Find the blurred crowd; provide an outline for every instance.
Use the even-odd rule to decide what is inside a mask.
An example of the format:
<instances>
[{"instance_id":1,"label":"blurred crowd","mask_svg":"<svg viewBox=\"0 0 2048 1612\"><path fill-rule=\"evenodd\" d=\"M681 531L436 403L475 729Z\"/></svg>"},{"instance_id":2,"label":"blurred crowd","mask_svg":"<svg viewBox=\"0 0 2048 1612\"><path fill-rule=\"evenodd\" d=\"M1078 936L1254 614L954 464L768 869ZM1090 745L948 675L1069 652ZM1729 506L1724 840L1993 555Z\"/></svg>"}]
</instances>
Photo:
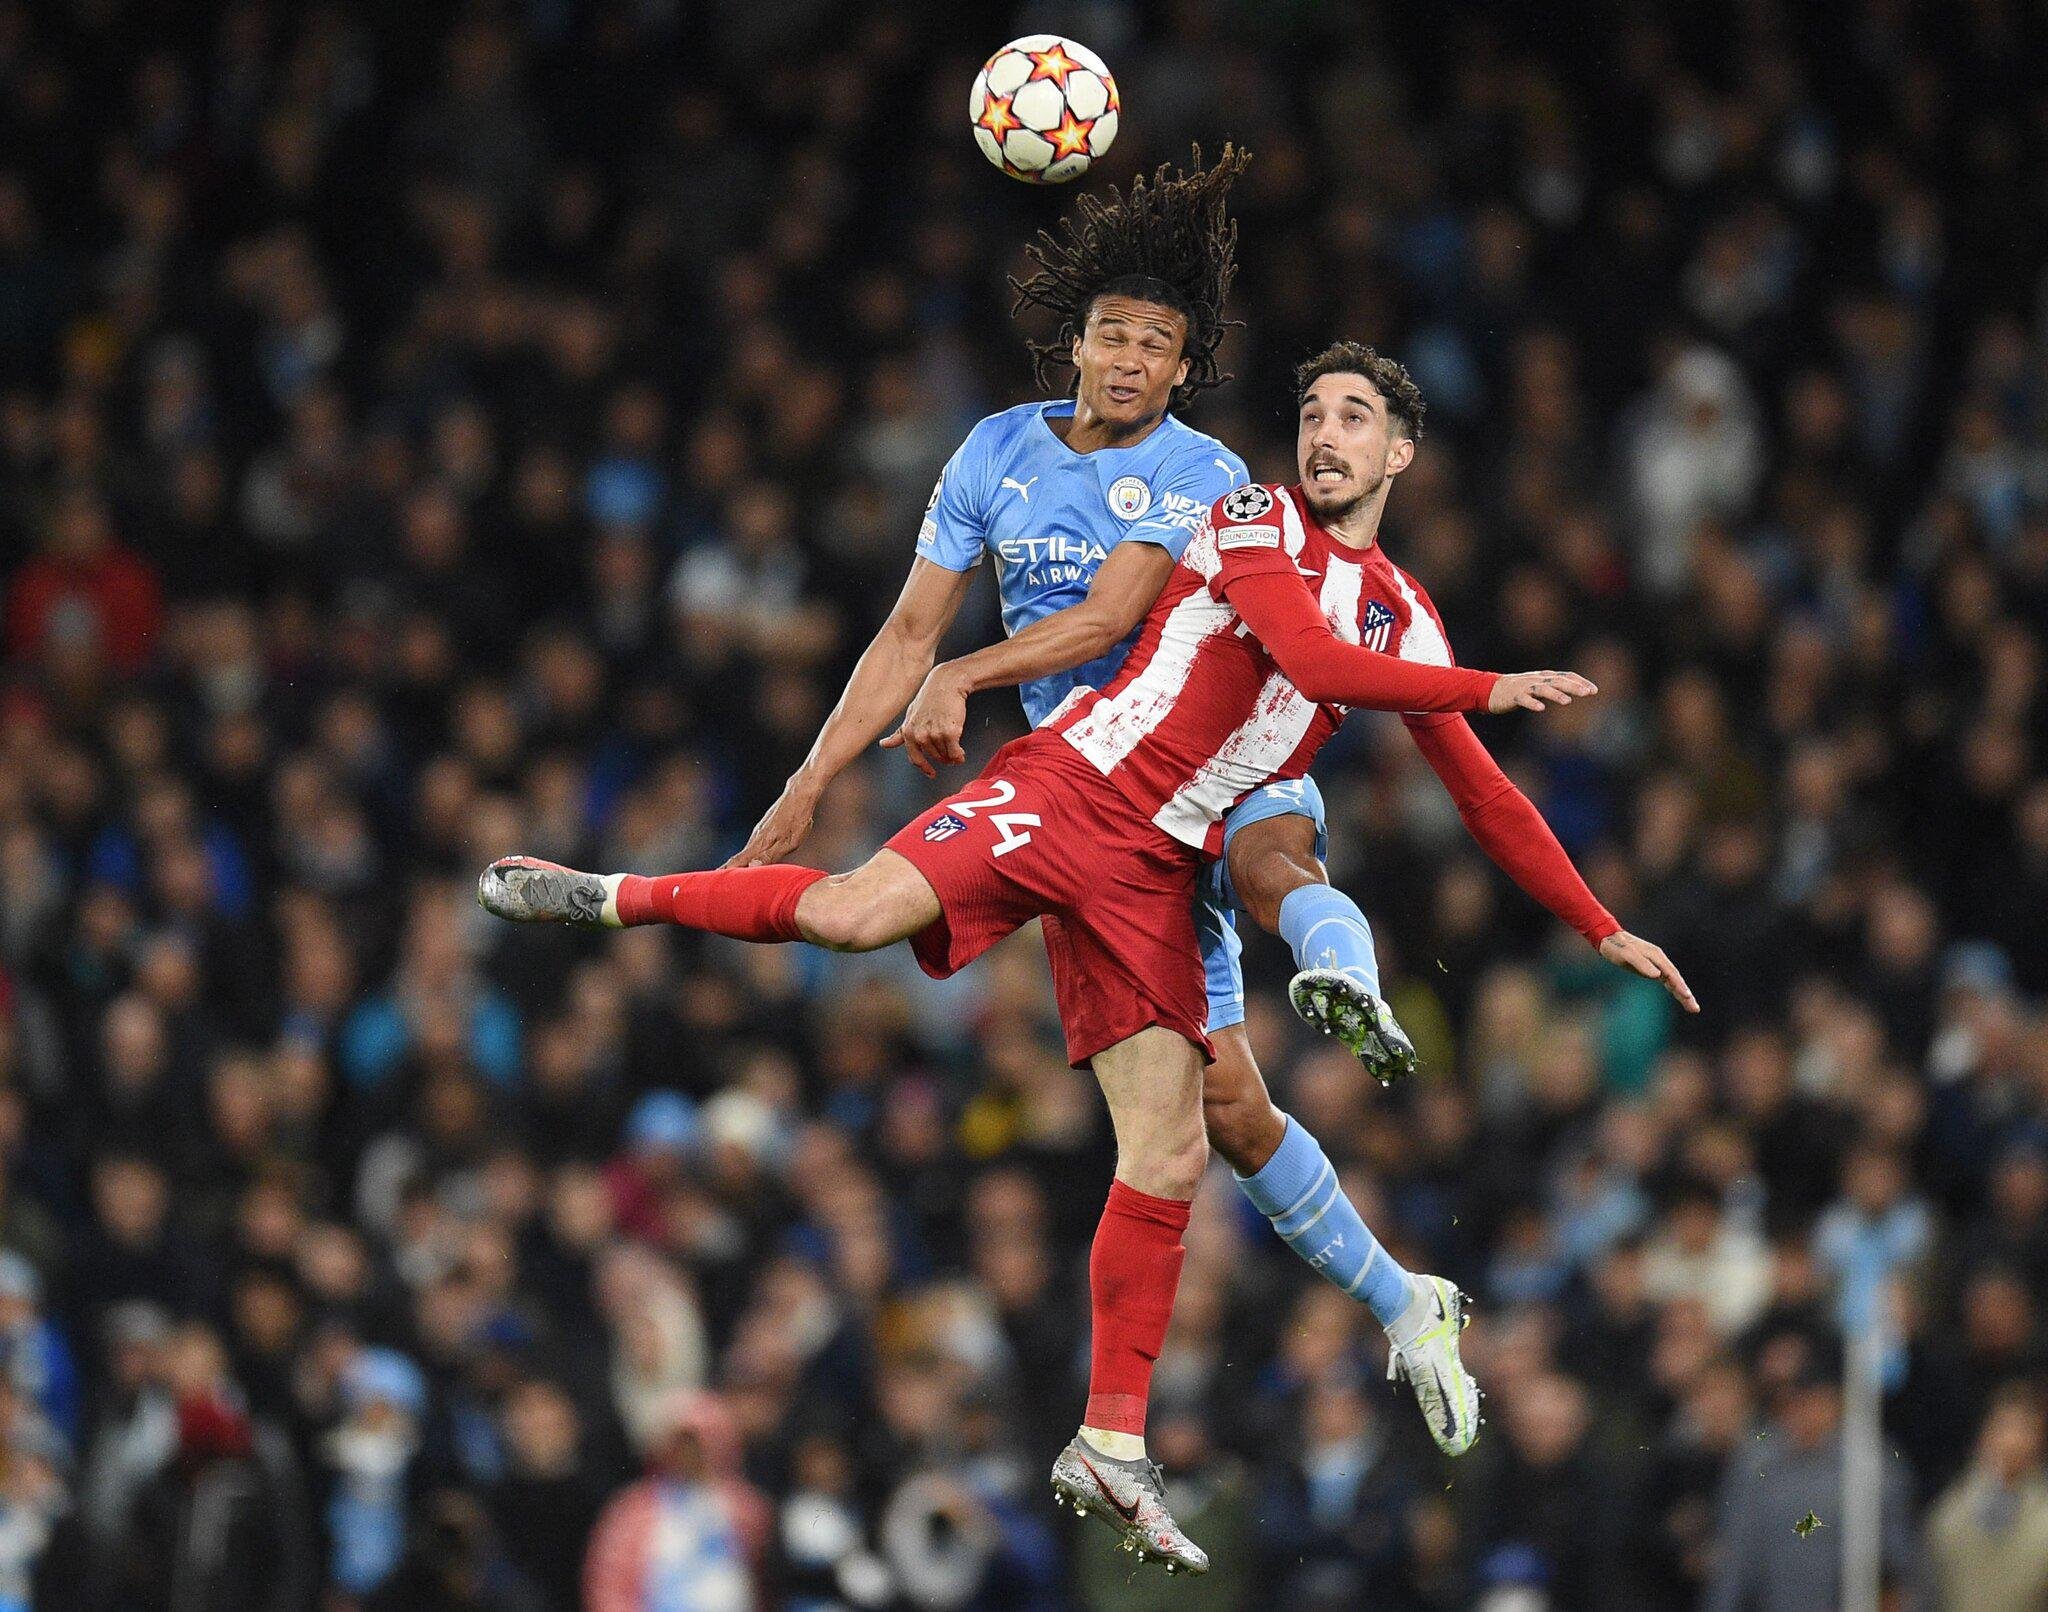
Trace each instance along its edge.
<instances>
[{"instance_id":1,"label":"blurred crowd","mask_svg":"<svg viewBox=\"0 0 2048 1612\"><path fill-rule=\"evenodd\" d=\"M1009 7L338 0L0 0L0 1612L1054 1608L1783 1609L1836 1605L1845 1303L1875 1292L1883 1347L1885 1571L1902 1608L2038 1609L2048 1582L2048 693L2048 12L2031 0L1347 5L1111 0ZM776 793L899 584L934 472L977 416L1031 395L1004 277L1068 197L1003 180L966 138L971 72L1005 37L1056 24L1120 70L1126 118L1112 177L1232 136L1248 146L1231 384L1194 414L1269 477L1291 474L1291 364L1339 334L1404 357L1430 398L1428 440L1391 501L1389 547L1429 585L1466 663L1578 668L1602 695L1541 719L1481 725L1624 923L1669 948L1706 1010L1680 1023L1657 988L1604 967L1482 862L1397 723L1361 716L1326 758L1335 875L1367 908L1425 1075L1382 1094L1284 1012L1282 947L1250 939L1254 1040L1279 1098L1320 1137L1383 1238L1482 1301L1466 1355L1490 1394L1481 1444L1446 1468L1394 1388L1365 1310L1313 1279L1218 1174L1202 1192L1150 1430L1177 1512L1217 1568L1170 1585L1048 1509L1043 1474L1082 1403L1086 1249L1112 1163L1099 1097L1063 1060L1032 935L943 987L879 956L495 927L470 901L479 866L507 850L648 872L714 863ZM849 867L932 793L888 756L831 793L806 857ZM976 705L977 756L1018 729L1012 696ZM959 647L997 630L985 583Z\"/></svg>"}]
</instances>

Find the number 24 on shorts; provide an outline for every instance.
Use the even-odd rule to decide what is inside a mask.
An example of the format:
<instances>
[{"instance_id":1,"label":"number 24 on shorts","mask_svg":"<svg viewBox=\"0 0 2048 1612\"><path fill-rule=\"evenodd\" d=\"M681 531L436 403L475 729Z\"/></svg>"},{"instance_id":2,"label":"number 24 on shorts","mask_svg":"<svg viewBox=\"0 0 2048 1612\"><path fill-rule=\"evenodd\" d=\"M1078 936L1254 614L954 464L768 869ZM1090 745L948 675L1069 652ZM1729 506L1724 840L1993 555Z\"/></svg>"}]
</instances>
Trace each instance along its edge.
<instances>
[{"instance_id":1,"label":"number 24 on shorts","mask_svg":"<svg viewBox=\"0 0 2048 1612\"><path fill-rule=\"evenodd\" d=\"M1043 826L1039 814L1018 812L992 812L987 819L997 830L1000 837L991 849L991 856L999 858L1031 842L1030 829ZM991 780L992 794L979 800L954 802L949 809L962 819L972 819L980 812L992 807L1007 805L1016 797L1016 787L1005 779Z\"/></svg>"}]
</instances>

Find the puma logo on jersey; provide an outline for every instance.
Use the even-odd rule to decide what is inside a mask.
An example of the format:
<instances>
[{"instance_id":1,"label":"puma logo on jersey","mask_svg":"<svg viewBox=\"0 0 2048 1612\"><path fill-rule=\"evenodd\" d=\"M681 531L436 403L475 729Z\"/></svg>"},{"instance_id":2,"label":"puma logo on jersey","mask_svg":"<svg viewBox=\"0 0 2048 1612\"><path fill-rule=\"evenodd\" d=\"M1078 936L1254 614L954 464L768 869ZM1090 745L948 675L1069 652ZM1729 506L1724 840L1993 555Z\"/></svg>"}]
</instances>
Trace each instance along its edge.
<instances>
[{"instance_id":1,"label":"puma logo on jersey","mask_svg":"<svg viewBox=\"0 0 2048 1612\"><path fill-rule=\"evenodd\" d=\"M1035 476L1028 481L1021 482L1011 477L1006 476L1001 479L1001 488L1016 491L1025 502L1029 503L1029 489L1040 478Z\"/></svg>"}]
</instances>

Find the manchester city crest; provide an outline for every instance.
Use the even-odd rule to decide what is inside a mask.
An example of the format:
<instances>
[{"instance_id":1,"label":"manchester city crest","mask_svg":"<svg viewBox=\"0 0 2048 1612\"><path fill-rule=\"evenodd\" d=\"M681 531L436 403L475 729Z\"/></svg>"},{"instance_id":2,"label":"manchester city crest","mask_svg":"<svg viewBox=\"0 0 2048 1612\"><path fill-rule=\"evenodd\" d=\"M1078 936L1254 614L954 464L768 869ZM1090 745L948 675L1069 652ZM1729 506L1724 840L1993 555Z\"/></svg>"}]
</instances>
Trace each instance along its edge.
<instances>
[{"instance_id":1,"label":"manchester city crest","mask_svg":"<svg viewBox=\"0 0 2048 1612\"><path fill-rule=\"evenodd\" d=\"M1131 521L1140 517L1151 507L1152 495L1150 487L1142 478L1135 475L1126 475L1113 482L1107 490L1107 501L1111 511L1124 520Z\"/></svg>"}]
</instances>

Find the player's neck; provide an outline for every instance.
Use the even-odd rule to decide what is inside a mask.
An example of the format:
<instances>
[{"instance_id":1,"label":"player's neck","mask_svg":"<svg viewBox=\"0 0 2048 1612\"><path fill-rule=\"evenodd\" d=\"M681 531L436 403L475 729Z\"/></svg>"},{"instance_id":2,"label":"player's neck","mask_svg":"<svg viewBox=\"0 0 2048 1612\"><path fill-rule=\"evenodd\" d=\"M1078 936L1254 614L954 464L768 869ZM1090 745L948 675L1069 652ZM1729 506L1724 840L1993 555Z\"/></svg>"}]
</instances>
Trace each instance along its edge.
<instances>
[{"instance_id":1,"label":"player's neck","mask_svg":"<svg viewBox=\"0 0 2048 1612\"><path fill-rule=\"evenodd\" d=\"M1338 517L1326 519L1317 515L1304 498L1303 505L1322 532L1334 543L1353 550L1368 550L1376 546L1385 502L1386 489L1383 483L1381 488Z\"/></svg>"},{"instance_id":2,"label":"player's neck","mask_svg":"<svg viewBox=\"0 0 2048 1612\"><path fill-rule=\"evenodd\" d=\"M1118 449L1132 447L1143 441L1162 425L1166 417L1164 413L1131 427L1117 427L1089 408L1085 401L1077 397L1073 413L1068 416L1047 416L1047 424L1071 451L1084 454L1104 449Z\"/></svg>"}]
</instances>

